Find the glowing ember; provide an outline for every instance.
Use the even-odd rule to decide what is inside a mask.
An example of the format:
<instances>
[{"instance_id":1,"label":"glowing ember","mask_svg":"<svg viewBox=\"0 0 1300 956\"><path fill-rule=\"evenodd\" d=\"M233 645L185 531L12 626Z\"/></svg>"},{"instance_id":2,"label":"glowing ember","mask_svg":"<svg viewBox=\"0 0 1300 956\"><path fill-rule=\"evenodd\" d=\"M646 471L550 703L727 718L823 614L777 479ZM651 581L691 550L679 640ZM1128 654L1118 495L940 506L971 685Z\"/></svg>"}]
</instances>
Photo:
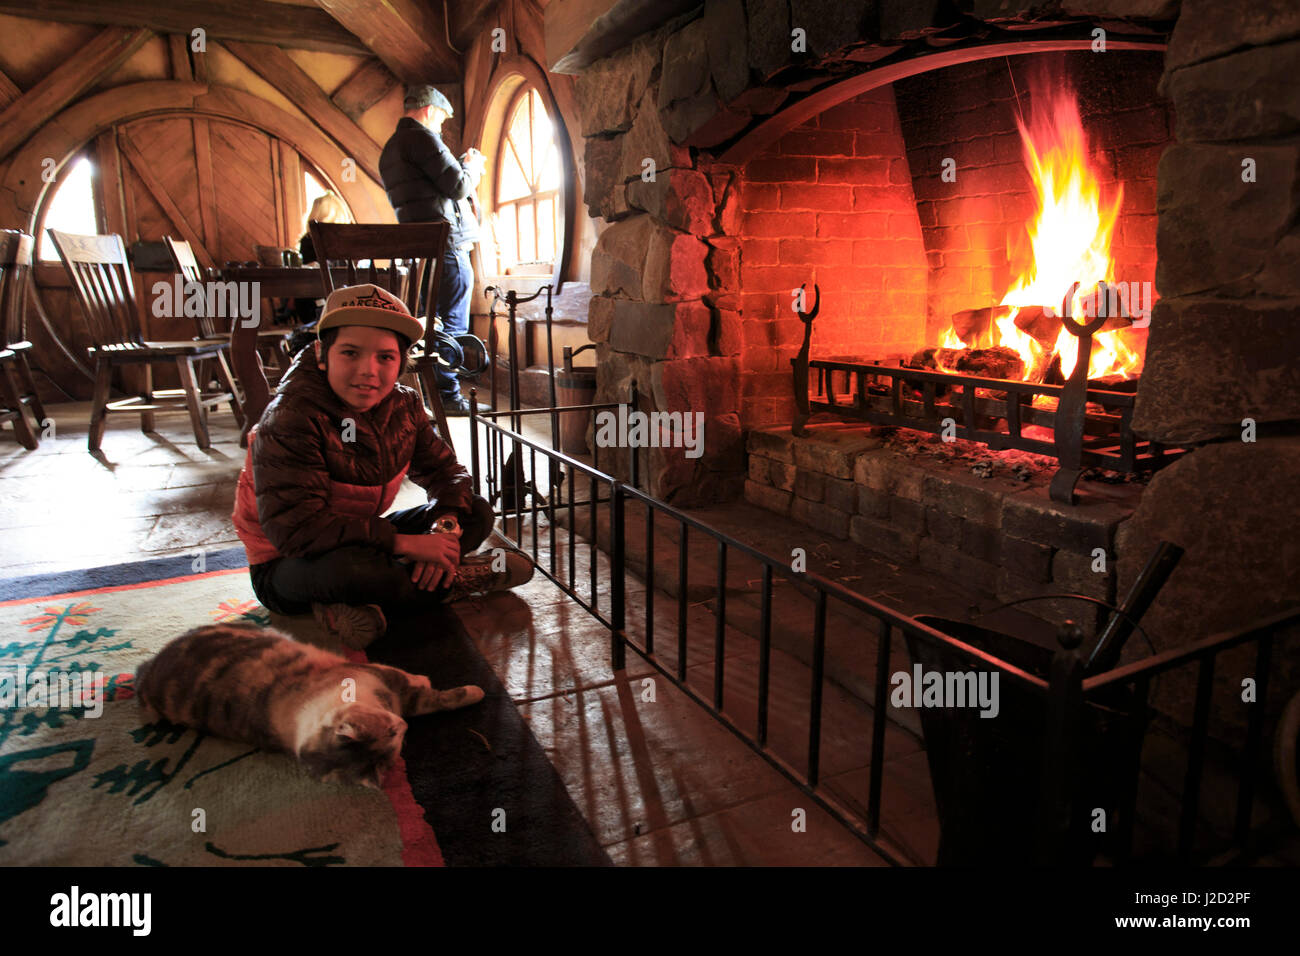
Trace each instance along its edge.
<instances>
[{"instance_id":1,"label":"glowing ember","mask_svg":"<svg viewBox=\"0 0 1300 956\"><path fill-rule=\"evenodd\" d=\"M1083 321L1098 282L1114 283L1114 263L1110 256L1111 239L1122 199L1122 188L1118 188L1110 205L1103 206L1098 179L1089 164L1087 142L1073 93L1063 90L1052 96L1036 95L1035 102L1048 102L1048 109L1036 109L1032 130L1017 120L1025 150L1026 163L1037 191L1037 215L1027 227L1033 259L999 303L1008 309L978 341L962 341L953 328L944 336L944 348L1003 346L1018 351L1024 364L1024 380L1041 381L1055 354L1059 354L1062 374L1068 378L1077 358L1077 339L1061 326L1054 342L1043 341L1040 322L1036 326L1040 339L1015 324L1019 317L1028 328L1035 314L1047 313L1048 318L1059 313L1065 294L1076 281L1080 284L1071 304L1071 315ZM1142 355L1132 347L1143 335L1122 329L1095 333L1089 367L1089 379L1132 379L1141 373Z\"/></svg>"}]
</instances>

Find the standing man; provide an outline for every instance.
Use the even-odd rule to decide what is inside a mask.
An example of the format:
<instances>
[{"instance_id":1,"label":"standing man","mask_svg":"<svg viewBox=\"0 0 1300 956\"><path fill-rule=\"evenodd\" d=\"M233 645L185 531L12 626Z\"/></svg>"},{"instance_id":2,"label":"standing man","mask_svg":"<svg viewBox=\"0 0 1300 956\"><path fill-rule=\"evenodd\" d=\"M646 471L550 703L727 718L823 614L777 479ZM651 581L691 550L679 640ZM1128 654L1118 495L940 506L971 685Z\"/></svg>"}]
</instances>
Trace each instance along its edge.
<instances>
[{"instance_id":1,"label":"standing man","mask_svg":"<svg viewBox=\"0 0 1300 956\"><path fill-rule=\"evenodd\" d=\"M456 337L469 331L469 309L473 280L469 252L478 240L478 221L472 210L464 207L461 201L472 197L485 168L485 157L473 147L458 161L440 138L442 124L454 111L446 96L430 85L407 87L404 103L405 112L381 153L379 169L388 198L400 223L444 221L451 225L435 311L442 319L444 331ZM439 369L438 375L442 404L447 415L467 415L470 401L461 395L459 380L453 372Z\"/></svg>"}]
</instances>

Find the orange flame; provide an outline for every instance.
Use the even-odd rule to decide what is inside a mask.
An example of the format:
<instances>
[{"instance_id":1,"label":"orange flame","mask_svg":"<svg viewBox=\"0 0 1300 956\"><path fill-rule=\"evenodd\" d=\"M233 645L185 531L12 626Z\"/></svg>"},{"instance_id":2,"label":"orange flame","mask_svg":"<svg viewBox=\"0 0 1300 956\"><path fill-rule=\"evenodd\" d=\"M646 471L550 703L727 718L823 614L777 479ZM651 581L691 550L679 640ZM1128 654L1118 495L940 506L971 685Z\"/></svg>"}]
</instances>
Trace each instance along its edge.
<instances>
[{"instance_id":1,"label":"orange flame","mask_svg":"<svg viewBox=\"0 0 1300 956\"><path fill-rule=\"evenodd\" d=\"M1049 98L1047 110L1037 110L1032 130L1016 120L1024 145L1026 163L1037 192L1037 213L1026 227L1033 258L999 303L1010 311L995 320L996 330L990 329L989 342L1016 350L1024 364L1024 379L1040 376L1050 363L1052 352L1060 354L1062 373L1068 378L1077 360L1077 339L1062 326L1051 351L1014 323L1022 308L1040 307L1059 315L1065 294L1076 281L1080 284L1070 304L1071 314L1081 322L1091 309L1092 294L1098 282L1114 283L1114 263L1110 255L1110 246L1123 195L1122 187L1117 188L1110 206L1103 206L1099 181L1088 161L1087 141L1073 93L1062 89ZM1138 340L1125 341L1129 330L1094 333L1088 378L1131 378L1141 373L1142 356L1133 346ZM958 348L977 343L963 343L950 328L943 345Z\"/></svg>"}]
</instances>

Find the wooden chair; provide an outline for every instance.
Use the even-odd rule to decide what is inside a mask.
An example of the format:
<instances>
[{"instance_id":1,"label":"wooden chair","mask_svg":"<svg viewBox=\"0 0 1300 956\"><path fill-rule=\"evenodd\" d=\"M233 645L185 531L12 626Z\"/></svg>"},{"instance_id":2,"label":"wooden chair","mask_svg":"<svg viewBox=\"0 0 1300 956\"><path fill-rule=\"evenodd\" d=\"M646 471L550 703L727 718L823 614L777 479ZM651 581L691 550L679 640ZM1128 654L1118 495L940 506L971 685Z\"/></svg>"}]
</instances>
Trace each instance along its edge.
<instances>
[{"instance_id":1,"label":"wooden chair","mask_svg":"<svg viewBox=\"0 0 1300 956\"><path fill-rule=\"evenodd\" d=\"M277 383L287 370L292 358L288 348L288 340L295 329L278 327L258 328L258 353L264 374L270 383ZM163 240L177 273L187 282L204 283L204 275L193 252L191 244L186 240L175 240L166 235ZM219 328L213 317L205 314L196 318L200 338L222 340L229 344L232 330Z\"/></svg>"},{"instance_id":2,"label":"wooden chair","mask_svg":"<svg viewBox=\"0 0 1300 956\"><path fill-rule=\"evenodd\" d=\"M92 345L87 351L95 361L96 369L88 445L91 452L99 451L108 413L140 414L142 432L153 431L156 411L188 409L198 447L211 447L206 420L207 408L229 402L238 423L243 424L242 406L224 353L229 343L217 338L183 341L146 341L143 337L131 271L122 239L119 235L74 235L50 229L49 234L69 276L87 322ZM109 402L113 368L139 364L145 365L145 390L140 396ZM214 360L225 392L201 392L195 377L195 361L202 359ZM157 390L152 388L152 366L171 363L178 369L182 388Z\"/></svg>"},{"instance_id":3,"label":"wooden chair","mask_svg":"<svg viewBox=\"0 0 1300 956\"><path fill-rule=\"evenodd\" d=\"M324 223L311 220L309 227L317 257L322 264L344 260L347 285L371 283L385 288L403 300L412 315L419 315L422 300L433 311L437 301L442 268L442 260L450 227L447 223L367 224ZM436 377L437 361L432 342L432 320L430 316L427 321L423 354L415 359L415 369L427 405L432 409L439 434L450 447L452 443ZM334 269L321 268L326 297L335 287ZM377 269L376 260L391 260L388 270ZM358 267L357 262L370 259L368 267Z\"/></svg>"},{"instance_id":4,"label":"wooden chair","mask_svg":"<svg viewBox=\"0 0 1300 956\"><path fill-rule=\"evenodd\" d=\"M39 398L27 357L31 344L25 337L26 301L32 263L34 237L17 231L0 229L0 372L0 421L12 421L19 442L28 450L37 448L40 440L36 435L47 416ZM30 404L36 417L37 431L30 429L22 409Z\"/></svg>"}]
</instances>

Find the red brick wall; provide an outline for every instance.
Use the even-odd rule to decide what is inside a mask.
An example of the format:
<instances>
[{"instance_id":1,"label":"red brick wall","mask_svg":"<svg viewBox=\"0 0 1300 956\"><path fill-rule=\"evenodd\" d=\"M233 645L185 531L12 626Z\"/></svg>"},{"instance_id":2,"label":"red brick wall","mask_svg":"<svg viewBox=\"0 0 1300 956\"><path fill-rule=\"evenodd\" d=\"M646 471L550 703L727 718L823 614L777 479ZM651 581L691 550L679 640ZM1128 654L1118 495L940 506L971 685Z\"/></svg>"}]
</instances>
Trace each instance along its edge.
<instances>
[{"instance_id":1,"label":"red brick wall","mask_svg":"<svg viewBox=\"0 0 1300 956\"><path fill-rule=\"evenodd\" d=\"M740 221L742 336L741 420L745 428L790 421L793 414L790 363L802 342L803 326L794 312L792 290L807 282L810 308L814 282L821 288L821 310L814 324L812 354L819 357L844 356L880 358L910 351L922 344L926 301L926 262L916 204L892 89L886 87L838 105L790 132L744 168L741 195L743 214Z\"/></svg>"},{"instance_id":2,"label":"red brick wall","mask_svg":"<svg viewBox=\"0 0 1300 956\"><path fill-rule=\"evenodd\" d=\"M953 312L994 305L1002 298L1027 249L1025 225L1035 212L1035 198L1015 120L1017 103L1028 121L1033 115L1032 79L1068 78L1078 92L1081 116L1105 203L1112 201L1117 181L1124 184L1124 196L1112 243L1118 281L1155 281L1155 198L1157 161L1172 140L1173 108L1155 93L1162 67L1161 55L1113 51L1104 53L1081 52L993 59L934 71L900 81L894 86L931 274L928 299L927 339L931 342L949 326ZM944 157L956 160L956 182L944 182L941 175Z\"/></svg>"}]
</instances>

